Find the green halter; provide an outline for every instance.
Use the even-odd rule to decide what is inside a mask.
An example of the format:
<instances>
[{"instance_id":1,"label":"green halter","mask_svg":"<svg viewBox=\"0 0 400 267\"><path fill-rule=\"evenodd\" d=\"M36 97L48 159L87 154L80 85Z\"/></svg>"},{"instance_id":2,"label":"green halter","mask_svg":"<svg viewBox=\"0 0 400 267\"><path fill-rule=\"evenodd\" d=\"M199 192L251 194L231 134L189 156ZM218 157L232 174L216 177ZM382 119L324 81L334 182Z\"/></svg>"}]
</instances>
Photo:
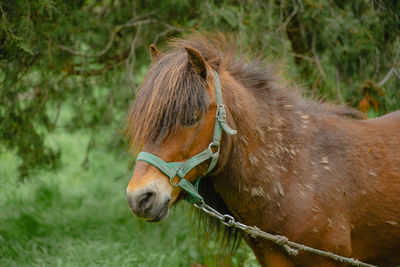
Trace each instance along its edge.
<instances>
[{"instance_id":1,"label":"green halter","mask_svg":"<svg viewBox=\"0 0 400 267\"><path fill-rule=\"evenodd\" d=\"M191 203L202 202L203 200L202 196L198 193L198 186L201 176L197 179L194 187L185 177L186 174L195 167L207 160L211 159L209 166L205 174L206 175L213 170L217 163L219 156L221 136L222 136L222 129L229 135L233 135L238 132L229 127L226 120L226 110L222 98L221 85L219 77L216 71L214 69L215 77L215 86L217 105L216 119L215 124L213 138L207 149L203 151L184 162L166 162L153 154L146 152L140 152L137 157L136 161L140 160L149 163L157 168L167 176L168 176L172 185L180 187L188 193L188 196L184 199ZM174 184L172 180L176 175L179 179L179 182Z\"/></svg>"}]
</instances>

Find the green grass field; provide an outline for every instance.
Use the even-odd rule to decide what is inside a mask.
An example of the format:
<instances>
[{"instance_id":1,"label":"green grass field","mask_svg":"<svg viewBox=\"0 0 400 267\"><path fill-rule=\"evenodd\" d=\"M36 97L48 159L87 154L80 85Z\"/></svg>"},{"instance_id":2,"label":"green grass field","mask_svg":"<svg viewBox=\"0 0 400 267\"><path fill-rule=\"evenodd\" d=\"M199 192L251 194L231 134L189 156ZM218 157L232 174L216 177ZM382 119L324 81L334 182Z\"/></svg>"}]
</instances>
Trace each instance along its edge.
<instances>
[{"instance_id":1,"label":"green grass field","mask_svg":"<svg viewBox=\"0 0 400 267\"><path fill-rule=\"evenodd\" d=\"M252 253L244 244L231 256L218 256L214 242L204 243L194 231L195 227L191 227L190 208L188 203L180 203L173 209L167 221L157 224L147 223L134 217L131 213L125 199L125 189L131 177L127 167L131 159L122 151L119 155L107 148L108 133L95 136L95 145L89 156L89 169L82 167L90 134L83 132L71 134L58 130L49 137L48 141L52 146L62 148L62 168L56 172L39 172L22 183L17 181L17 158L11 153L3 153L0 157L0 266L247 266L258 266Z\"/></svg>"}]
</instances>

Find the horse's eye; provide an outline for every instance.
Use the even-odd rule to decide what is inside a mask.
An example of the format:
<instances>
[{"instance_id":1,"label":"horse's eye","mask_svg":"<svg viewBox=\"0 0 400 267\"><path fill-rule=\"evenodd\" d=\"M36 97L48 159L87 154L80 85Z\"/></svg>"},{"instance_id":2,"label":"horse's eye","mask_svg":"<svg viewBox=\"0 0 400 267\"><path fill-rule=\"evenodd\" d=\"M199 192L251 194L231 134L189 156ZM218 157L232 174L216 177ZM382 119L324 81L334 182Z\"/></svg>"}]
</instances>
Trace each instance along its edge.
<instances>
[{"instance_id":1,"label":"horse's eye","mask_svg":"<svg viewBox=\"0 0 400 267\"><path fill-rule=\"evenodd\" d=\"M182 122L182 126L189 127L196 125L199 121L200 120L200 116L198 115L196 115L192 117L184 120Z\"/></svg>"}]
</instances>

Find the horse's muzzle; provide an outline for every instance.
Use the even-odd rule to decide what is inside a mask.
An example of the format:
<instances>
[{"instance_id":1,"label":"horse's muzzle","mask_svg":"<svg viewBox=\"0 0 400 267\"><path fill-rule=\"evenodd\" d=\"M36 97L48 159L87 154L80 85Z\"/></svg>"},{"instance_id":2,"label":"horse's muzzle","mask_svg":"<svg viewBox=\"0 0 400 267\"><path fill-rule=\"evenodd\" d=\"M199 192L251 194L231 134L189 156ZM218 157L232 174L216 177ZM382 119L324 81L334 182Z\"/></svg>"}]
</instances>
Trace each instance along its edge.
<instances>
[{"instance_id":1,"label":"horse's muzzle","mask_svg":"<svg viewBox=\"0 0 400 267\"><path fill-rule=\"evenodd\" d=\"M133 213L137 216L146 220L150 222L158 222L168 217L169 211L169 206L171 198L170 196L158 193L156 189L150 188L144 188L132 193L127 190L127 201Z\"/></svg>"}]
</instances>

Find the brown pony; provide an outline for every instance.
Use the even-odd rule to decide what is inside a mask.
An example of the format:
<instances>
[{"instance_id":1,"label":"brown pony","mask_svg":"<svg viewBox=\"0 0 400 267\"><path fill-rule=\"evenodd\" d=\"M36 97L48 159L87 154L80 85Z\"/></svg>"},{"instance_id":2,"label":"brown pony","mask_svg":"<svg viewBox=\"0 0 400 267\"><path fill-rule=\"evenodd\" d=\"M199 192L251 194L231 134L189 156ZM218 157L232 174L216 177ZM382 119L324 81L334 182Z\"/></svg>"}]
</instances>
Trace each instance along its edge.
<instances>
[{"instance_id":1,"label":"brown pony","mask_svg":"<svg viewBox=\"0 0 400 267\"><path fill-rule=\"evenodd\" d=\"M232 40L221 35L195 34L183 39L172 40L167 54L162 53L151 45L153 61L129 114L128 134L133 147L152 153L167 162L184 161L204 150L210 143L213 135L216 109L216 98L214 88L215 69L221 79L222 93L227 112L227 120L230 126L239 132L235 135L223 134L219 160L214 170L200 181L200 193L208 203L223 213L230 213L239 221L271 233L283 235L296 242L373 264L388 266L400 264L400 111L379 118L367 120L356 111L345 107L319 103L302 99L295 90L289 90L283 85L273 66L258 60L247 60L238 58ZM127 200L134 214L149 221L160 221L167 218L170 206L177 202L185 193L181 188L172 186L166 175L153 166L143 161L138 161L127 189ZM326 258L300 251L299 256L289 256L281 247L263 239L248 236L244 239L253 251L262 266L336 266L341 264ZM192 183L205 172L209 163L205 162L190 171L186 178Z\"/></svg>"}]
</instances>

